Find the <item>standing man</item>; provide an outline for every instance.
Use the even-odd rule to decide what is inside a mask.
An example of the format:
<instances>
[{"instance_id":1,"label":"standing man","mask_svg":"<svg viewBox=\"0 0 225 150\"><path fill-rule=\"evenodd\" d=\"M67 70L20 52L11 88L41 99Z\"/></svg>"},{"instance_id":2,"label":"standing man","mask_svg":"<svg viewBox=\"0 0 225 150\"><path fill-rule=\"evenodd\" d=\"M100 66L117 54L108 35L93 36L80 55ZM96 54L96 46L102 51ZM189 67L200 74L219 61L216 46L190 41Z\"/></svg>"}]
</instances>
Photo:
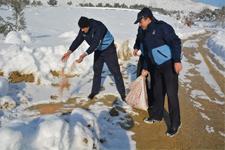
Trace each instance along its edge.
<instances>
[{"instance_id":1,"label":"standing man","mask_svg":"<svg viewBox=\"0 0 225 150\"><path fill-rule=\"evenodd\" d=\"M136 55L138 50L142 48L142 56L144 61L141 75L146 76L150 73L151 75L151 81L153 96L153 100L151 100L151 107L149 107L149 117L144 120L147 123L151 124L162 121L163 116L165 95L169 96L168 97L168 102L170 121L170 126L167 131L167 136L172 137L176 134L181 126L180 115L179 101L178 96L178 73L182 70L181 57L181 41L175 33L174 29L168 24L163 21L159 21L153 17L152 11L148 8L143 8L138 14L135 24L139 23L138 35L134 47L134 55Z\"/></svg>"},{"instance_id":2,"label":"standing man","mask_svg":"<svg viewBox=\"0 0 225 150\"><path fill-rule=\"evenodd\" d=\"M71 54L72 53L78 48L81 43L85 40L90 46L85 52L81 54L78 60L76 60L77 63L81 63L86 56L94 52L94 66L93 64L94 75L92 89L91 93L88 97L89 99L93 99L100 91L101 83L101 75L104 63L107 65L110 71L114 77L117 89L118 90L123 101L125 101L125 88L124 83L121 72L120 71L120 66L119 66L117 54L113 36L111 34L103 23L99 21L93 19L89 19L85 17L81 17L79 20L78 24L80 28L79 34L78 35L71 45L69 49L64 55L62 58L62 61L67 61L67 60Z\"/></svg>"}]
</instances>

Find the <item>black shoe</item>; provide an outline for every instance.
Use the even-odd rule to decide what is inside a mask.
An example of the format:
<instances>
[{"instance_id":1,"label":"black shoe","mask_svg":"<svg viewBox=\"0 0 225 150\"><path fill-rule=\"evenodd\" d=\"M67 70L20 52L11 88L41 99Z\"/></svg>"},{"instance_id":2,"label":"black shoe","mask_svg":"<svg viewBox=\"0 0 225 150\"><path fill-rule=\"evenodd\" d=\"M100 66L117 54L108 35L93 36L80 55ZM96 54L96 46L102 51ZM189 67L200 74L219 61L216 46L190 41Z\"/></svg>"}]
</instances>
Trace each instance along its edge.
<instances>
[{"instance_id":1,"label":"black shoe","mask_svg":"<svg viewBox=\"0 0 225 150\"><path fill-rule=\"evenodd\" d=\"M174 128L172 127L168 129L166 134L167 134L168 137L173 137L178 134L180 129L182 125L180 122L180 125L176 128Z\"/></svg>"},{"instance_id":2,"label":"black shoe","mask_svg":"<svg viewBox=\"0 0 225 150\"><path fill-rule=\"evenodd\" d=\"M98 94L91 93L88 97L88 99L92 99Z\"/></svg>"},{"instance_id":3,"label":"black shoe","mask_svg":"<svg viewBox=\"0 0 225 150\"><path fill-rule=\"evenodd\" d=\"M155 118L147 117L149 118L145 118L144 121L145 123L150 124L158 123L162 120L153 119Z\"/></svg>"}]
</instances>

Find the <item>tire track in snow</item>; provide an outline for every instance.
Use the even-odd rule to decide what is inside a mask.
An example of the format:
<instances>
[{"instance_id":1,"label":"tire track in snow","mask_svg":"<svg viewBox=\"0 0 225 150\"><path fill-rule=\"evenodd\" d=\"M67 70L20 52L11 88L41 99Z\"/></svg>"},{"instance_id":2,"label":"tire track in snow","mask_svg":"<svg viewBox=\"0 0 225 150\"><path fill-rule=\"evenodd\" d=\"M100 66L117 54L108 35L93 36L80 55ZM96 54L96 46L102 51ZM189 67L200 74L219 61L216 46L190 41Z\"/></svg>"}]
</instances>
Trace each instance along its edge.
<instances>
[{"instance_id":1,"label":"tire track in snow","mask_svg":"<svg viewBox=\"0 0 225 150\"><path fill-rule=\"evenodd\" d=\"M207 39L211 34L210 32L207 33L202 35L194 36L187 40L200 40L196 42L199 46L195 47L184 48L184 55L187 60L186 65L189 65L188 75L186 75L186 81L183 86L189 88L185 88L193 104L197 109L200 113L201 117L204 119L205 125L205 130L210 134L212 134L212 138L219 140L225 140L221 133L224 133L224 80L224 76L215 68L216 66L210 62L209 57L209 53L208 49L203 47L203 45ZM188 78L189 82L187 82Z\"/></svg>"}]
</instances>

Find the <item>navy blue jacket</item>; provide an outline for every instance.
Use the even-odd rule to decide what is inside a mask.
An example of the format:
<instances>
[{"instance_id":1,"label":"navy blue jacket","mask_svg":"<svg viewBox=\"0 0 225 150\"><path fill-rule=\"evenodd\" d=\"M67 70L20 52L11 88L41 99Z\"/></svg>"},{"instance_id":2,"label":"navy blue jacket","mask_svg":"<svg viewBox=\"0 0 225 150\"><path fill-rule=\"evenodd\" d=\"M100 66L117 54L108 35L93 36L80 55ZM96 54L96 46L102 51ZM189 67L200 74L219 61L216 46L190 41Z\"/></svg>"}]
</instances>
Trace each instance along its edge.
<instances>
[{"instance_id":1,"label":"navy blue jacket","mask_svg":"<svg viewBox=\"0 0 225 150\"><path fill-rule=\"evenodd\" d=\"M69 49L70 50L73 52L73 51L77 49L84 40L91 46L86 50L87 54L90 54L96 50L104 50L106 49L113 43L114 39L113 37L106 27L102 22L92 19L90 19L90 25L88 33L85 33L80 30L77 36L71 45Z\"/></svg>"},{"instance_id":2,"label":"navy blue jacket","mask_svg":"<svg viewBox=\"0 0 225 150\"><path fill-rule=\"evenodd\" d=\"M144 69L151 68L157 65L154 55L153 51L155 48L162 47L166 45L170 48L171 53L169 57L171 57L172 62L180 62L181 60L181 42L180 38L176 35L174 29L168 24L163 21L159 21L154 18L146 30L144 30L139 27L137 37L134 45L134 49L141 49L144 60L144 64L143 65ZM162 51L158 53L163 57L167 57L166 54L164 55L163 49Z\"/></svg>"}]
</instances>

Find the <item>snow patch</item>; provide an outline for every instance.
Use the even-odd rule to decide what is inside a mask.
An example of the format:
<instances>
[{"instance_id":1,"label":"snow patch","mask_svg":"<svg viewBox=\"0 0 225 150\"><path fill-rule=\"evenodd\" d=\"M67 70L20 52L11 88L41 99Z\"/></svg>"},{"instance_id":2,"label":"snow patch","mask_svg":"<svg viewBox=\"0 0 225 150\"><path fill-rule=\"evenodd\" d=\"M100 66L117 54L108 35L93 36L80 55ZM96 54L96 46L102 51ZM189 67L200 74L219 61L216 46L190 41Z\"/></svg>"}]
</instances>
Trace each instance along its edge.
<instances>
[{"instance_id":1,"label":"snow patch","mask_svg":"<svg viewBox=\"0 0 225 150\"><path fill-rule=\"evenodd\" d=\"M218 56L223 59L224 62L225 60L225 41L224 39L225 31L221 30L219 31L211 37L208 40L207 44L210 49L211 50Z\"/></svg>"},{"instance_id":2,"label":"snow patch","mask_svg":"<svg viewBox=\"0 0 225 150\"><path fill-rule=\"evenodd\" d=\"M64 150L83 149L89 150L96 149L131 149L131 150L135 149L135 143L131 137L134 134L125 130L120 127L116 119L109 115L109 107L103 105L99 103L91 106L89 111L79 108L74 109L71 114L59 116L55 115L50 115L39 117L35 119L24 121L15 120L9 123L5 126L0 129L0 136L5 138L0 141L0 145L2 150L11 150L28 149L32 150L37 149L66 149Z\"/></svg>"},{"instance_id":3,"label":"snow patch","mask_svg":"<svg viewBox=\"0 0 225 150\"><path fill-rule=\"evenodd\" d=\"M206 131L210 134L215 132L213 127L210 127L209 125L205 125L207 126L205 127Z\"/></svg>"},{"instance_id":4,"label":"snow patch","mask_svg":"<svg viewBox=\"0 0 225 150\"><path fill-rule=\"evenodd\" d=\"M207 101L221 105L224 105L225 102L223 101L221 101L215 98L214 99L210 99L207 94L203 91L199 90L192 90L191 93L191 97L195 99L197 98L205 100L209 100Z\"/></svg>"},{"instance_id":5,"label":"snow patch","mask_svg":"<svg viewBox=\"0 0 225 150\"><path fill-rule=\"evenodd\" d=\"M219 130L219 134L224 137L225 137L225 133L220 131Z\"/></svg>"},{"instance_id":6,"label":"snow patch","mask_svg":"<svg viewBox=\"0 0 225 150\"><path fill-rule=\"evenodd\" d=\"M200 90L192 90L191 93L191 97L194 98L206 99L210 99L209 98L205 92Z\"/></svg>"},{"instance_id":7,"label":"snow patch","mask_svg":"<svg viewBox=\"0 0 225 150\"><path fill-rule=\"evenodd\" d=\"M12 44L18 44L29 43L31 42L31 38L26 32L22 31L18 32L14 31L12 31L8 33L5 39L5 43Z\"/></svg>"},{"instance_id":8,"label":"snow patch","mask_svg":"<svg viewBox=\"0 0 225 150\"><path fill-rule=\"evenodd\" d=\"M196 65L196 69L198 70L200 74L204 79L207 84L213 89L214 89L214 90L220 97L224 97L224 94L219 86L216 81L210 73L209 68L208 68L206 63L205 63L204 59L200 53L195 53L195 59L200 60L200 64Z\"/></svg>"},{"instance_id":9,"label":"snow patch","mask_svg":"<svg viewBox=\"0 0 225 150\"><path fill-rule=\"evenodd\" d=\"M2 150L20 150L21 144L22 146L21 140L22 142L23 137L22 133L20 131L16 131L8 128L0 128L0 135L5 138L2 138L0 141L0 146Z\"/></svg>"},{"instance_id":10,"label":"snow patch","mask_svg":"<svg viewBox=\"0 0 225 150\"><path fill-rule=\"evenodd\" d=\"M16 102L9 96L2 96L4 97L0 97L0 108L5 109L11 110L16 107Z\"/></svg>"},{"instance_id":11,"label":"snow patch","mask_svg":"<svg viewBox=\"0 0 225 150\"><path fill-rule=\"evenodd\" d=\"M202 104L196 101L191 99L191 102L193 102L193 106L201 110L205 110L202 106Z\"/></svg>"},{"instance_id":12,"label":"snow patch","mask_svg":"<svg viewBox=\"0 0 225 150\"><path fill-rule=\"evenodd\" d=\"M188 40L183 43L183 47L194 48L200 47L199 46L197 42L199 41L193 40Z\"/></svg>"},{"instance_id":13,"label":"snow patch","mask_svg":"<svg viewBox=\"0 0 225 150\"><path fill-rule=\"evenodd\" d=\"M195 67L195 65L191 63L189 63L187 58L186 58L184 55L182 59L183 71L182 69L180 76L179 74L179 78L180 78L182 82L188 84L185 86L190 86L191 80L187 78L189 77L187 76L192 76L192 74L190 72L191 69Z\"/></svg>"},{"instance_id":14,"label":"snow patch","mask_svg":"<svg viewBox=\"0 0 225 150\"><path fill-rule=\"evenodd\" d=\"M203 119L210 120L212 120L204 113L200 112L200 116L201 115Z\"/></svg>"},{"instance_id":15,"label":"snow patch","mask_svg":"<svg viewBox=\"0 0 225 150\"><path fill-rule=\"evenodd\" d=\"M8 93L9 87L9 83L7 79L3 77L0 77L0 97L3 96L7 95Z\"/></svg>"},{"instance_id":16,"label":"snow patch","mask_svg":"<svg viewBox=\"0 0 225 150\"><path fill-rule=\"evenodd\" d=\"M1 49L0 54L0 55L4 56L1 61L6 62L8 63L0 63L0 67L4 72L7 77L11 71L18 71L22 73L23 74L28 74L32 73L35 77L36 84L39 78L40 79L42 84L51 84L51 83L54 79L50 74L50 70L57 71L61 71L63 67L65 68L65 72L68 74L85 74L93 64L89 62L92 62L93 58L92 56L86 57L83 62L84 63L74 65L74 68L73 65L72 65L76 58L78 57L79 53L72 54L67 63L63 64L60 59L65 51L66 47L61 45L53 47L47 47L33 48L26 46L21 49L19 46L10 46L9 48L5 49ZM87 49L88 45L84 44L78 49Z\"/></svg>"},{"instance_id":17,"label":"snow patch","mask_svg":"<svg viewBox=\"0 0 225 150\"><path fill-rule=\"evenodd\" d=\"M73 2L71 3L76 6L79 6L80 3L91 3L95 5L99 4L97 3L102 3L103 5L107 3L114 5L114 3L126 4L128 6L138 4L142 4L147 6L151 6L155 8L162 8L168 10L178 10L187 11L189 12L190 10L196 12L198 12L205 8L213 9L217 8L217 7L207 4L194 1L190 0L181 0L183 1L178 0L174 0L170 1L166 0L157 0L159 1L151 0L148 1L144 0L134 0L130 1L126 0L115 0L111 1L105 0L84 0L86 1L80 0L69 0ZM66 5L67 7L67 1L62 0L58 0L58 5L64 6ZM45 6L46 5L48 0L41 0ZM112 9L111 7L110 9ZM196 7L193 7L194 6Z\"/></svg>"}]
</instances>

